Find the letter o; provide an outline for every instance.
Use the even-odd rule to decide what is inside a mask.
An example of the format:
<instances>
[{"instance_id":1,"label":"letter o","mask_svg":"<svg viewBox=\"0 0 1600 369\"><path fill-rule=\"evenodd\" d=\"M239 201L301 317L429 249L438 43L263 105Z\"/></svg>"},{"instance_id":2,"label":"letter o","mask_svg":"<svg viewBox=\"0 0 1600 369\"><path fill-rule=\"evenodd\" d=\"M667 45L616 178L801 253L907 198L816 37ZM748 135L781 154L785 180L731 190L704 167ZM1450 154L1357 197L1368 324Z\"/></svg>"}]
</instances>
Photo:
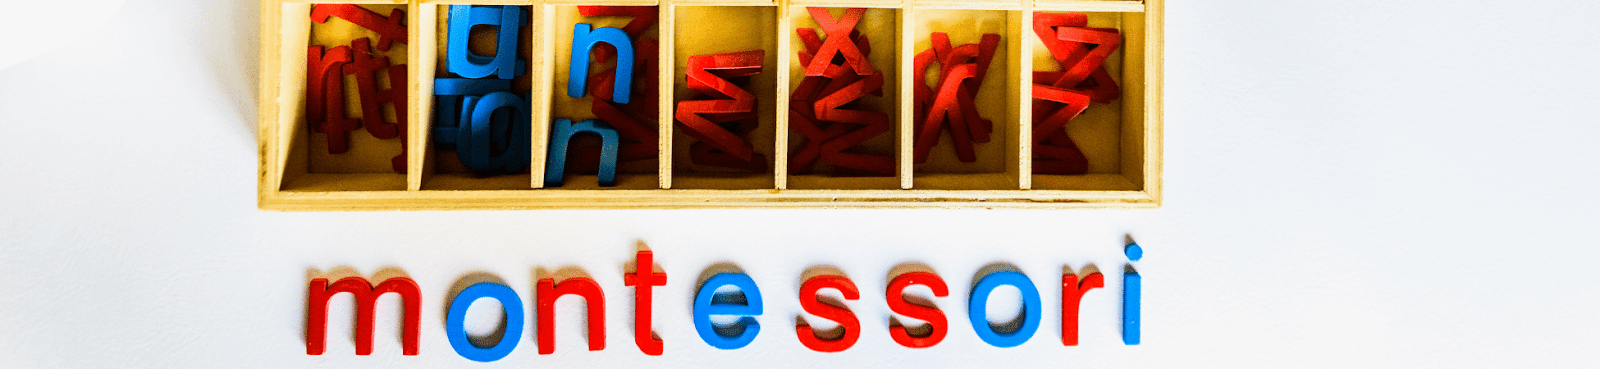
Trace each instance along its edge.
<instances>
[{"instance_id":1,"label":"letter o","mask_svg":"<svg viewBox=\"0 0 1600 369\"><path fill-rule=\"evenodd\" d=\"M1038 291L1024 274L1013 271L1001 271L985 275L974 287L969 302L969 319L975 331L984 342L997 347L1015 347L1029 340L1039 326L1041 318L1041 299ZM1017 288L1021 293L1023 300L1022 312L1023 316L1023 325L1013 332L996 332L988 321L986 304L993 290L1003 285L1009 285Z\"/></svg>"},{"instance_id":2,"label":"letter o","mask_svg":"<svg viewBox=\"0 0 1600 369\"><path fill-rule=\"evenodd\" d=\"M525 318L522 302L514 290L504 285L491 282L479 282L461 291L452 301L446 319L446 334L453 349L461 356L474 361L483 362L496 361L508 355L516 346L520 340ZM499 342L491 347L479 347L471 343L464 327L465 316L472 303L481 298L491 298L497 300L502 306L506 317L504 334Z\"/></svg>"}]
</instances>

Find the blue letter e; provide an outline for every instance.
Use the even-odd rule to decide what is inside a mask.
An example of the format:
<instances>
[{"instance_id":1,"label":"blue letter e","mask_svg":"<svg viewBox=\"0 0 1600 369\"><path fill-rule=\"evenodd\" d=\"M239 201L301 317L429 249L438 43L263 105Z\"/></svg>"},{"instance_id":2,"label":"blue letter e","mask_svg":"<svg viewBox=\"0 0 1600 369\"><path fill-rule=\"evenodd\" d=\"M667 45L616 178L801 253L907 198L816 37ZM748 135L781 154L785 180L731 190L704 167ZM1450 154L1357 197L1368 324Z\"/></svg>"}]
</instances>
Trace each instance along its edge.
<instances>
[{"instance_id":1,"label":"blue letter e","mask_svg":"<svg viewBox=\"0 0 1600 369\"><path fill-rule=\"evenodd\" d=\"M719 349L728 350L741 348L751 343L760 330L760 325L753 316L759 316L763 311L761 296L754 282L748 275L740 273L719 273L708 279L698 291L694 306L694 322L698 335L708 344ZM729 325L717 325L710 320L712 315L726 315L741 316L737 322ZM737 292L718 294L717 290L724 286L731 286L737 288Z\"/></svg>"}]
</instances>

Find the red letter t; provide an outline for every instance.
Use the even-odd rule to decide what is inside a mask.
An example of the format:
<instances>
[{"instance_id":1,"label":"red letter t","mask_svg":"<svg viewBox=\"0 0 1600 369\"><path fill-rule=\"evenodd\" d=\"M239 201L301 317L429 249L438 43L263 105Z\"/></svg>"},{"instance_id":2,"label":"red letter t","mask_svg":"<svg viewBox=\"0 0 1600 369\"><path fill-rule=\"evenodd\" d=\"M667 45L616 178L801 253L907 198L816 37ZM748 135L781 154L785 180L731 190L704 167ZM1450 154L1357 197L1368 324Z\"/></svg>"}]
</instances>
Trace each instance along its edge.
<instances>
[{"instance_id":1,"label":"red letter t","mask_svg":"<svg viewBox=\"0 0 1600 369\"><path fill-rule=\"evenodd\" d=\"M636 255L636 271L632 274L624 274L624 282L626 286L632 286L636 287L635 300L635 341L641 351L649 355L660 356L663 352L662 341L652 336L652 286L665 286L667 274L663 273L653 273L653 255L651 251L638 251Z\"/></svg>"}]
</instances>

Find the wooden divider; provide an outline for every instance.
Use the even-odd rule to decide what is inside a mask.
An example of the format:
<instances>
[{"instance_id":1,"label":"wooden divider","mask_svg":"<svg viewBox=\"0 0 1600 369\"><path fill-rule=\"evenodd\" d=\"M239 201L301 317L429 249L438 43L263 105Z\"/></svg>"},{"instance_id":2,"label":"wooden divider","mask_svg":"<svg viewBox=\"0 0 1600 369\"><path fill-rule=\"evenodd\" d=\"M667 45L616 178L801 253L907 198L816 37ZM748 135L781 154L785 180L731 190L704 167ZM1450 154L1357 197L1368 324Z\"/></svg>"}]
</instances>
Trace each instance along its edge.
<instances>
[{"instance_id":1,"label":"wooden divider","mask_svg":"<svg viewBox=\"0 0 1600 369\"><path fill-rule=\"evenodd\" d=\"M409 93L408 125L405 174L326 169L329 165L314 165L312 136L305 110L306 48L314 23L307 21L310 0L262 0L261 136L260 208L272 210L326 210L796 207L923 208L976 207L993 208L1154 207L1160 203L1163 0L455 0L355 0L342 3L405 5L408 29L406 87ZM594 176L568 175L565 186L545 188L544 177L550 122L556 117L584 118L584 114L564 92L567 58L576 5L657 6L660 16L654 32L660 44L657 106L659 150L655 165L630 165L615 188L596 187ZM433 78L443 76L442 54L450 4L524 6L530 14L521 42L528 65L525 88L531 100L531 160L527 174L482 177L465 172L432 142ZM801 77L795 27L816 27L805 7L869 7L870 18L858 26L873 42L872 63L886 72L885 95L865 103L888 114L896 127L868 147L896 157L896 173L885 177L838 176L831 172L805 173L788 165L793 143L788 116L791 92ZM1068 128L1092 162L1090 173L1079 175L1034 175L1032 168L1032 70L1057 67L1031 30L1035 11L1091 13L1091 26L1118 28L1125 43L1107 64L1123 91L1120 101L1093 107ZM739 51L707 46L719 37L738 37L766 51L767 64L757 82L761 119L757 151L767 155L771 173L727 174L699 169L687 160L687 142L677 133L672 111L684 95L681 69L687 55ZM925 165L912 162L914 124L913 83L927 83L913 68L914 55L927 47L928 32L950 32L953 44L976 43L980 33L999 33L1003 40L978 99L980 113L995 123L994 140L980 147L978 164L955 163L949 153L937 153ZM737 35L685 34L719 26L756 30ZM935 150L949 151L947 136Z\"/></svg>"},{"instance_id":2,"label":"wooden divider","mask_svg":"<svg viewBox=\"0 0 1600 369\"><path fill-rule=\"evenodd\" d=\"M918 51L913 40L916 30L913 20L919 9L908 4L913 0L906 0L898 19L901 36L897 40L897 49L902 56L899 60L900 81L899 85L903 95L914 90L912 84L921 82L921 77L914 72L914 57ZM914 122L898 124L897 157L897 175L901 189L913 189L914 162L912 153L914 142ZM900 116L903 121L909 121L916 116L914 103L900 103Z\"/></svg>"}]
</instances>

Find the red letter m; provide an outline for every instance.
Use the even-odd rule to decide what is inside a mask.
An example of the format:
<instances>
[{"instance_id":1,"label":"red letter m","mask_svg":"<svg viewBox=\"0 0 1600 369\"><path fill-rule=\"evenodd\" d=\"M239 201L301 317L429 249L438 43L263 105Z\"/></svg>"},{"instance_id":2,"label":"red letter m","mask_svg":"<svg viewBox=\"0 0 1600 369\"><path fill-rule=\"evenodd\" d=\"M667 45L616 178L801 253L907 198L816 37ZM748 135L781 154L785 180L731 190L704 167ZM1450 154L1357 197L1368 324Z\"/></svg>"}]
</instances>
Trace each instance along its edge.
<instances>
[{"instance_id":1,"label":"red letter m","mask_svg":"<svg viewBox=\"0 0 1600 369\"><path fill-rule=\"evenodd\" d=\"M419 288L413 280L401 277L386 279L375 288L365 279L358 276L342 278L330 286L325 278L312 279L308 288L308 311L306 331L306 347L308 355L321 355L325 349L325 344L328 304L331 297L337 293L348 292L353 296L356 313L356 355L368 355L372 352L374 328L374 311L377 298L383 294L392 292L400 295L404 305L402 347L404 355L418 355L418 333L421 298Z\"/></svg>"}]
</instances>

